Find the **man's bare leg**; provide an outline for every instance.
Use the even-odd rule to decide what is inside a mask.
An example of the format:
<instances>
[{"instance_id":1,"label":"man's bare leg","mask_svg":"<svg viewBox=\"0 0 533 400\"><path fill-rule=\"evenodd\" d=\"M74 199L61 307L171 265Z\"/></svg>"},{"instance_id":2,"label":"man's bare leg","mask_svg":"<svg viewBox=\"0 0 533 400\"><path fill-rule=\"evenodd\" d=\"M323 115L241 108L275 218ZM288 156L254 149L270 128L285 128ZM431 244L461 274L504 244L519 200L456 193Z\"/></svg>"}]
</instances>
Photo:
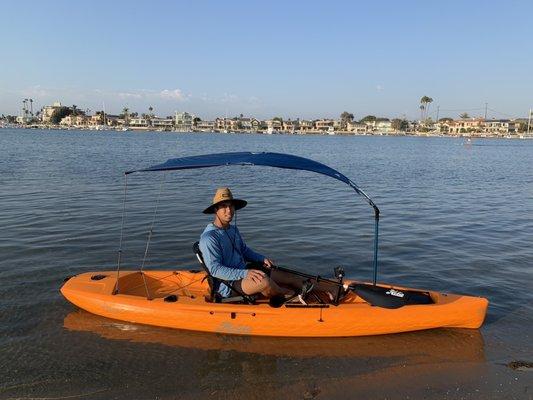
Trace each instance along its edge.
<instances>
[{"instance_id":1,"label":"man's bare leg","mask_svg":"<svg viewBox=\"0 0 533 400\"><path fill-rule=\"evenodd\" d=\"M249 295L253 294L260 293L266 297L271 297L277 295L293 295L295 291L281 286L267 276L264 276L259 279L251 276L248 276L242 279L241 286L244 293Z\"/></svg>"}]
</instances>

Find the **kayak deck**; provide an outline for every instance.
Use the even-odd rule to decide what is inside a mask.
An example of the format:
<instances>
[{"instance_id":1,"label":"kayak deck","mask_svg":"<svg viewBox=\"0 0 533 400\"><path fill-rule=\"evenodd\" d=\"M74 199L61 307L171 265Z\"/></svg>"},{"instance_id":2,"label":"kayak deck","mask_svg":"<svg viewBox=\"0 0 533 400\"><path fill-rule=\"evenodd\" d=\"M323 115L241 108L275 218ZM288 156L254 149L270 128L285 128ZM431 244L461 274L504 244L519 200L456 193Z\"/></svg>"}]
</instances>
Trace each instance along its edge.
<instances>
[{"instance_id":1,"label":"kayak deck","mask_svg":"<svg viewBox=\"0 0 533 400\"><path fill-rule=\"evenodd\" d=\"M488 302L486 298L429 292L434 304L408 305L394 310L372 306L350 290L339 304L287 304L279 308L272 308L265 299L256 304L214 303L205 300L210 290L204 272L191 270L187 271L121 271L118 285L119 293L114 295L117 279L116 271L92 272L81 274L68 279L60 290L65 298L78 307L95 314L123 321L173 328L207 332L265 336L322 337L339 337L387 334L444 327L453 328L479 328L485 317Z\"/></svg>"}]
</instances>

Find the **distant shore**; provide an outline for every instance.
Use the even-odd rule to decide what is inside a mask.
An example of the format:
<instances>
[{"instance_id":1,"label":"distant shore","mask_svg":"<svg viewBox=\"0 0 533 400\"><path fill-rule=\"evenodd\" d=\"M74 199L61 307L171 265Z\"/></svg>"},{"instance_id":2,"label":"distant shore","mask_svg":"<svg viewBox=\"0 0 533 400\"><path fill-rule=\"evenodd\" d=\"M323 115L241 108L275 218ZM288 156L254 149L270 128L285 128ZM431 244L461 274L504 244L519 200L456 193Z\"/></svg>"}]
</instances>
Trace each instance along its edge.
<instances>
[{"instance_id":1,"label":"distant shore","mask_svg":"<svg viewBox=\"0 0 533 400\"><path fill-rule=\"evenodd\" d=\"M68 127L57 125L36 125L22 126L19 124L0 124L0 129L28 129L51 130L71 130L84 131L107 132L113 131L116 132L140 132L171 133L205 133L228 134L257 134L268 135L329 136L392 136L399 137L403 136L408 137L438 137L461 138L468 138L472 139L476 138L495 139L533 139L533 135L528 135L524 133L501 135L488 134L484 133L458 134L447 134L432 132L412 132L408 131L404 132L366 132L362 133L342 131L310 131L300 132L302 131L291 132L279 131L271 133L264 131L232 130L227 132L218 130L194 130L190 131L163 129L155 129L151 127L125 127L121 126L113 127L101 127L97 128L87 127Z\"/></svg>"}]
</instances>

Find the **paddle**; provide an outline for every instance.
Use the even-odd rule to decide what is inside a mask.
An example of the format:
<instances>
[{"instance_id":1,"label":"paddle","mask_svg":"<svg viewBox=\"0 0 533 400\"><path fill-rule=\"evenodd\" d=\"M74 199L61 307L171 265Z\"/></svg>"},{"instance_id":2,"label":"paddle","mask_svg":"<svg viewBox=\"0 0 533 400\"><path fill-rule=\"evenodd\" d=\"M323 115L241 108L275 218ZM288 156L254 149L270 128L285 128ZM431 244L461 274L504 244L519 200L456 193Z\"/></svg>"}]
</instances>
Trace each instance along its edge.
<instances>
[{"instance_id":1,"label":"paddle","mask_svg":"<svg viewBox=\"0 0 533 400\"><path fill-rule=\"evenodd\" d=\"M370 284L358 283L353 283L346 288L351 290L373 306L391 309L396 309L406 305L429 304L433 303L429 293L410 290L401 290L389 287L384 287ZM315 275L308 274L283 267L278 266L274 266L273 269L292 274L314 281L318 283L322 282L331 285L344 287L343 283ZM274 300L272 305L278 307L288 300L279 299Z\"/></svg>"}]
</instances>

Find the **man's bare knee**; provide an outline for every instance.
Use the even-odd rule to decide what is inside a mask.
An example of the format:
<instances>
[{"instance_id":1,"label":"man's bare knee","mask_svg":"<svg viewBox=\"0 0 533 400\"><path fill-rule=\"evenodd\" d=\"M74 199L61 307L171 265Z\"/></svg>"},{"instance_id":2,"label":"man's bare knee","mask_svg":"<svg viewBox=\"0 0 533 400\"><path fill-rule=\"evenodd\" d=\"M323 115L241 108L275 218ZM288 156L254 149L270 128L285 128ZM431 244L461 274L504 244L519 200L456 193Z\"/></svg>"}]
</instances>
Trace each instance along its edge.
<instances>
[{"instance_id":1,"label":"man's bare knee","mask_svg":"<svg viewBox=\"0 0 533 400\"><path fill-rule=\"evenodd\" d=\"M245 294L251 294L262 293L270 290L271 284L269 277L265 277L258 282L253 281L252 279L244 278L241 284L241 286Z\"/></svg>"}]
</instances>

